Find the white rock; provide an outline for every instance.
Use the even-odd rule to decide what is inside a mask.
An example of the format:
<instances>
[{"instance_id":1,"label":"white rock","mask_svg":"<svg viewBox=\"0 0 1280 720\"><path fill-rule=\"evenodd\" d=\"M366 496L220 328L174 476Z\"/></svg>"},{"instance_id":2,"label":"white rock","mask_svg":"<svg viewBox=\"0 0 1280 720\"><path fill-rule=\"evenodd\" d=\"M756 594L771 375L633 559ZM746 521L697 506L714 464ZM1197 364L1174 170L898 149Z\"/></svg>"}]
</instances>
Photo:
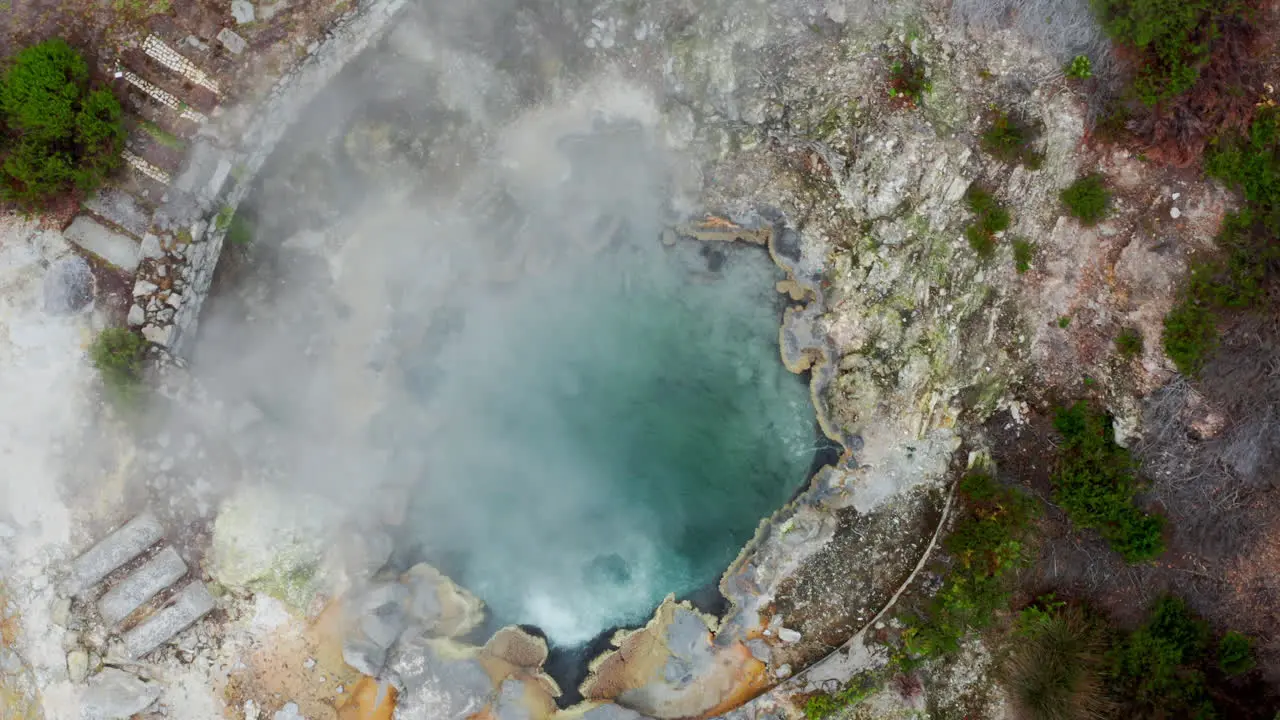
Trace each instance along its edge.
<instances>
[{"instance_id":1,"label":"white rock","mask_svg":"<svg viewBox=\"0 0 1280 720\"><path fill-rule=\"evenodd\" d=\"M70 616L71 602L70 598L61 598L53 603L51 610L51 620L57 626L65 628L68 624Z\"/></svg>"},{"instance_id":2,"label":"white rock","mask_svg":"<svg viewBox=\"0 0 1280 720\"><path fill-rule=\"evenodd\" d=\"M217 40L232 53L238 55L244 52L247 47L247 42L239 35L228 28L224 28L216 36Z\"/></svg>"},{"instance_id":3,"label":"white rock","mask_svg":"<svg viewBox=\"0 0 1280 720\"><path fill-rule=\"evenodd\" d=\"M151 282L144 280L138 280L135 284L133 291L133 295L135 298L149 295L155 292L159 289L157 285Z\"/></svg>"},{"instance_id":4,"label":"white rock","mask_svg":"<svg viewBox=\"0 0 1280 720\"><path fill-rule=\"evenodd\" d=\"M1170 216L1174 219L1178 219L1182 214L1179 208L1173 206L1170 211Z\"/></svg>"},{"instance_id":5,"label":"white rock","mask_svg":"<svg viewBox=\"0 0 1280 720\"><path fill-rule=\"evenodd\" d=\"M234 0L231 4L231 9L232 15L238 24L243 24L253 22L255 18L255 12L253 4L247 0Z\"/></svg>"},{"instance_id":6,"label":"white rock","mask_svg":"<svg viewBox=\"0 0 1280 720\"><path fill-rule=\"evenodd\" d=\"M74 650L67 655L67 667L69 680L74 683L79 683L84 681L88 674L89 660L87 652L80 650Z\"/></svg>"},{"instance_id":7,"label":"white rock","mask_svg":"<svg viewBox=\"0 0 1280 720\"><path fill-rule=\"evenodd\" d=\"M786 643L792 643L799 642L802 638L801 633L795 630L783 627L778 629L777 634L779 639Z\"/></svg>"},{"instance_id":8,"label":"white rock","mask_svg":"<svg viewBox=\"0 0 1280 720\"><path fill-rule=\"evenodd\" d=\"M274 714L273 720L308 720L304 716L300 714L299 708L294 702L289 702L279 711Z\"/></svg>"},{"instance_id":9,"label":"white rock","mask_svg":"<svg viewBox=\"0 0 1280 720\"><path fill-rule=\"evenodd\" d=\"M166 302L168 305L174 308L178 308L181 304L183 299L182 295L179 293L173 292L175 293L171 293Z\"/></svg>"},{"instance_id":10,"label":"white rock","mask_svg":"<svg viewBox=\"0 0 1280 720\"><path fill-rule=\"evenodd\" d=\"M160 240L156 235L148 233L143 238L140 247L141 254L145 258L160 258L163 254L163 250L161 246Z\"/></svg>"},{"instance_id":11,"label":"white rock","mask_svg":"<svg viewBox=\"0 0 1280 720\"><path fill-rule=\"evenodd\" d=\"M167 348L171 340L172 330L172 326L163 326L147 325L142 330L143 336L150 342Z\"/></svg>"},{"instance_id":12,"label":"white rock","mask_svg":"<svg viewBox=\"0 0 1280 720\"><path fill-rule=\"evenodd\" d=\"M123 720L131 717L152 705L161 693L159 686L145 682L130 674L115 668L108 668L101 673L93 677L82 699L81 716L84 720Z\"/></svg>"},{"instance_id":13,"label":"white rock","mask_svg":"<svg viewBox=\"0 0 1280 720\"><path fill-rule=\"evenodd\" d=\"M145 311L141 305L134 303L130 309L127 318L128 325L133 326L140 326L144 324L146 319L145 315Z\"/></svg>"}]
</instances>

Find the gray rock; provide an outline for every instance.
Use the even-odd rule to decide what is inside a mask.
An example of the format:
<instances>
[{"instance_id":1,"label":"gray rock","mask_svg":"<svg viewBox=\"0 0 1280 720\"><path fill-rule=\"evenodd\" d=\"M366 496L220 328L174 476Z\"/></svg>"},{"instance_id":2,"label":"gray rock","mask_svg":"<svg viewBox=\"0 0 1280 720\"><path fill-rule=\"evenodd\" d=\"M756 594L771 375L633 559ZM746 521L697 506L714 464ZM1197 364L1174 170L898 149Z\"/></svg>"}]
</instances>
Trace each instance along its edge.
<instances>
[{"instance_id":1,"label":"gray rock","mask_svg":"<svg viewBox=\"0 0 1280 720\"><path fill-rule=\"evenodd\" d=\"M232 169L232 163L223 157L218 162L213 174L210 179L207 188L207 198L211 201L215 201L221 194Z\"/></svg>"},{"instance_id":2,"label":"gray rock","mask_svg":"<svg viewBox=\"0 0 1280 720\"><path fill-rule=\"evenodd\" d=\"M138 280L135 284L133 290L133 295L135 298L147 296L156 292L159 288L157 284L144 280Z\"/></svg>"},{"instance_id":3,"label":"gray rock","mask_svg":"<svg viewBox=\"0 0 1280 720\"><path fill-rule=\"evenodd\" d=\"M65 628L69 624L71 605L71 599L63 597L54 602L51 608L51 620L57 626Z\"/></svg>"},{"instance_id":4,"label":"gray rock","mask_svg":"<svg viewBox=\"0 0 1280 720\"><path fill-rule=\"evenodd\" d=\"M114 625L125 619L142 605L161 591L181 579L187 573L187 565L173 548L169 547L163 550L106 593L99 601L98 607L104 621L109 625Z\"/></svg>"},{"instance_id":5,"label":"gray rock","mask_svg":"<svg viewBox=\"0 0 1280 720\"><path fill-rule=\"evenodd\" d=\"M231 4L231 9L232 15L238 24L243 24L255 21L255 12L254 5L247 0L234 0Z\"/></svg>"},{"instance_id":6,"label":"gray rock","mask_svg":"<svg viewBox=\"0 0 1280 720\"><path fill-rule=\"evenodd\" d=\"M65 238L122 270L131 274L135 272L142 256L138 244L134 239L110 229L86 215L76 217L63 234Z\"/></svg>"},{"instance_id":7,"label":"gray rock","mask_svg":"<svg viewBox=\"0 0 1280 720\"><path fill-rule=\"evenodd\" d=\"M586 711L582 716L582 720L648 720L646 717L632 710L610 703L605 703Z\"/></svg>"},{"instance_id":8,"label":"gray rock","mask_svg":"<svg viewBox=\"0 0 1280 720\"><path fill-rule=\"evenodd\" d=\"M165 347L169 346L173 330L172 326L167 325L163 326L147 325L142 330L142 334L147 341Z\"/></svg>"},{"instance_id":9,"label":"gray rock","mask_svg":"<svg viewBox=\"0 0 1280 720\"><path fill-rule=\"evenodd\" d=\"M140 245L140 250L142 257L152 259L161 257L163 253L159 237L149 233L144 235Z\"/></svg>"},{"instance_id":10,"label":"gray rock","mask_svg":"<svg viewBox=\"0 0 1280 720\"><path fill-rule=\"evenodd\" d=\"M801 633L795 630L783 627L778 629L777 635L780 640L785 643L792 643L799 642L802 638Z\"/></svg>"},{"instance_id":11,"label":"gray rock","mask_svg":"<svg viewBox=\"0 0 1280 720\"><path fill-rule=\"evenodd\" d=\"M135 327L145 324L146 320L145 310L142 306L135 303L131 307L128 313L127 320L128 325Z\"/></svg>"},{"instance_id":12,"label":"gray rock","mask_svg":"<svg viewBox=\"0 0 1280 720\"><path fill-rule=\"evenodd\" d=\"M408 625L408 620L405 607L409 599L409 591L403 586L397 583L387 583L376 587L365 593L360 602L360 616L358 620L359 631L370 641L385 648L390 648Z\"/></svg>"},{"instance_id":13,"label":"gray rock","mask_svg":"<svg viewBox=\"0 0 1280 720\"><path fill-rule=\"evenodd\" d=\"M197 581L188 585L175 596L174 600L169 606L153 615L123 636L124 652L129 658L140 658L194 623L214 608L216 604L213 598L203 584Z\"/></svg>"},{"instance_id":14,"label":"gray rock","mask_svg":"<svg viewBox=\"0 0 1280 720\"><path fill-rule=\"evenodd\" d=\"M272 720L308 720L305 716L301 715L299 707L296 703L289 702L279 711L274 714Z\"/></svg>"},{"instance_id":15,"label":"gray rock","mask_svg":"<svg viewBox=\"0 0 1280 720\"><path fill-rule=\"evenodd\" d=\"M87 689L82 698L81 716L82 720L124 720L144 710L154 703L161 693L161 689L158 685L146 682L130 674L115 668L108 668L92 678Z\"/></svg>"},{"instance_id":16,"label":"gray rock","mask_svg":"<svg viewBox=\"0 0 1280 720\"><path fill-rule=\"evenodd\" d=\"M92 547L73 562L68 583L68 592L73 595L78 594L91 587L117 568L140 554L163 537L163 528L151 513L142 513Z\"/></svg>"},{"instance_id":17,"label":"gray rock","mask_svg":"<svg viewBox=\"0 0 1280 720\"><path fill-rule=\"evenodd\" d=\"M172 292L165 302L171 307L176 308L181 305L183 298L181 294L176 292Z\"/></svg>"},{"instance_id":18,"label":"gray rock","mask_svg":"<svg viewBox=\"0 0 1280 720\"><path fill-rule=\"evenodd\" d=\"M95 283L91 269L86 261L78 256L70 256L57 261L50 267L43 280L44 305L47 312L59 315L69 315L81 312L91 306L95 296Z\"/></svg>"},{"instance_id":19,"label":"gray rock","mask_svg":"<svg viewBox=\"0 0 1280 720\"><path fill-rule=\"evenodd\" d=\"M438 652L439 641L428 640L423 634L401 639L388 663L388 674L401 691L396 711L402 717L438 720L461 720L481 710L490 700L494 690L492 682L479 661L473 658L448 655Z\"/></svg>"},{"instance_id":20,"label":"gray rock","mask_svg":"<svg viewBox=\"0 0 1280 720\"><path fill-rule=\"evenodd\" d=\"M72 683L80 683L84 681L88 674L89 664L89 658L88 653L83 650L74 650L68 654L66 659L67 665L68 676Z\"/></svg>"},{"instance_id":21,"label":"gray rock","mask_svg":"<svg viewBox=\"0 0 1280 720\"><path fill-rule=\"evenodd\" d=\"M380 675L386 663L389 649L361 637L350 637L343 640L343 660L348 665L365 675L376 677Z\"/></svg>"}]
</instances>

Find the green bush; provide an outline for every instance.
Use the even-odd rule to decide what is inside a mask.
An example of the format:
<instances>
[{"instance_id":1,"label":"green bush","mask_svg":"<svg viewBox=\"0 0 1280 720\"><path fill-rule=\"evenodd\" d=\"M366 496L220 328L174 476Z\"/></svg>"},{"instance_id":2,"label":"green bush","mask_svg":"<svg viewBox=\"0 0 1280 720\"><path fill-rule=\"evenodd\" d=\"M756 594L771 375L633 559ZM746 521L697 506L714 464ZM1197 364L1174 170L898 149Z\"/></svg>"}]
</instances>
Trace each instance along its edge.
<instances>
[{"instance_id":1,"label":"green bush","mask_svg":"<svg viewBox=\"0 0 1280 720\"><path fill-rule=\"evenodd\" d=\"M1110 547L1130 562L1146 561L1164 552L1162 533L1163 518L1142 512L1133 502L1139 485L1134 473L1135 465L1128 451L1114 442L1111 418L1082 401L1071 406L1059 408L1055 415L1054 426L1063 438L1058 465L1053 475L1054 497L1074 525L1098 530Z\"/></svg>"},{"instance_id":2,"label":"green bush","mask_svg":"<svg viewBox=\"0 0 1280 720\"><path fill-rule=\"evenodd\" d=\"M958 489L964 509L944 542L944 547L953 560L942 586L921 615L910 617L903 635L905 655L901 661L908 666L928 658L955 652L966 631L990 626L997 610L1007 607L1010 595L1010 575L1015 569L1025 566L1031 559L1027 546L1029 532L1038 510L1033 500L1018 490L1003 485L986 472L972 471L962 478Z\"/></svg>"},{"instance_id":3,"label":"green bush","mask_svg":"<svg viewBox=\"0 0 1280 720\"><path fill-rule=\"evenodd\" d=\"M1078 219L1085 225L1094 225L1107 215L1111 198L1101 175L1095 173L1079 178L1064 190L1060 196L1070 215Z\"/></svg>"},{"instance_id":4,"label":"green bush","mask_svg":"<svg viewBox=\"0 0 1280 720\"><path fill-rule=\"evenodd\" d=\"M1043 165L1044 156L1032 149L1040 134L1039 127L1023 121L1006 111L996 111L982 137L982 146L988 153L1004 162L1012 164L1017 163L1032 169L1038 169Z\"/></svg>"},{"instance_id":5,"label":"green bush","mask_svg":"<svg viewBox=\"0 0 1280 720\"><path fill-rule=\"evenodd\" d=\"M856 705L875 691L874 679L865 675L861 675L853 677L846 686L832 693L822 693L811 696L805 701L804 712L806 720L822 720L830 717L845 709Z\"/></svg>"},{"instance_id":6,"label":"green bush","mask_svg":"<svg viewBox=\"0 0 1280 720\"><path fill-rule=\"evenodd\" d=\"M1236 631L1228 631L1219 642L1218 651L1218 666L1227 676L1236 676L1252 670L1256 665L1256 661L1253 655L1253 640L1248 636Z\"/></svg>"},{"instance_id":7,"label":"green bush","mask_svg":"<svg viewBox=\"0 0 1280 720\"><path fill-rule=\"evenodd\" d=\"M1120 355L1125 358L1132 358L1138 356L1143 351L1143 340L1142 336L1136 329L1130 328L1125 328L1119 333L1115 339L1116 348Z\"/></svg>"},{"instance_id":8,"label":"green bush","mask_svg":"<svg viewBox=\"0 0 1280 720\"><path fill-rule=\"evenodd\" d=\"M1067 77L1072 79L1083 80L1093 76L1091 62L1088 56L1084 55L1078 55L1064 67L1064 72Z\"/></svg>"},{"instance_id":9,"label":"green bush","mask_svg":"<svg viewBox=\"0 0 1280 720\"><path fill-rule=\"evenodd\" d=\"M932 84L927 78L926 69L923 63L917 58L905 52L901 57L893 62L890 68L889 87L888 91L891 98L898 99L911 106L917 106L921 104L924 98L932 89Z\"/></svg>"},{"instance_id":10,"label":"green bush","mask_svg":"<svg viewBox=\"0 0 1280 720\"><path fill-rule=\"evenodd\" d=\"M994 197L989 191L975 184L970 187L966 194L966 203L975 216L975 221L965 228L965 236L973 250L986 259L994 253L996 234L1008 229L1011 223L1010 214Z\"/></svg>"},{"instance_id":11,"label":"green bush","mask_svg":"<svg viewBox=\"0 0 1280 720\"><path fill-rule=\"evenodd\" d=\"M121 105L107 89L90 89L88 64L64 40L54 39L23 49L12 60L0 83L0 106L7 129L8 150L0 169L0 195L31 210L73 189L87 192L99 186L110 172L119 165L124 136Z\"/></svg>"},{"instance_id":12,"label":"green bush","mask_svg":"<svg viewBox=\"0 0 1280 720\"><path fill-rule=\"evenodd\" d=\"M136 332L123 328L108 328L100 333L94 340L89 348L90 359L100 374L107 390L115 399L130 400L134 398L141 384L144 355L147 344L144 338Z\"/></svg>"},{"instance_id":13,"label":"green bush","mask_svg":"<svg viewBox=\"0 0 1280 720\"><path fill-rule=\"evenodd\" d=\"M1009 654L1002 665L1001 674L1020 717L1029 720L1100 720L1112 710L1104 681L1106 641L1105 627L1078 607L1042 598L1039 603L1024 610L1018 616Z\"/></svg>"},{"instance_id":14,"label":"green bush","mask_svg":"<svg viewBox=\"0 0 1280 720\"><path fill-rule=\"evenodd\" d=\"M1166 354L1174 363L1180 373L1189 377L1197 376L1211 354L1217 348L1218 332L1214 318L1206 308L1190 299L1184 299L1165 316L1162 334L1162 343Z\"/></svg>"},{"instance_id":15,"label":"green bush","mask_svg":"<svg viewBox=\"0 0 1280 720\"><path fill-rule=\"evenodd\" d=\"M1212 717L1212 706L1205 694L1205 676L1195 665L1199 662L1208 642L1208 625L1192 613L1181 599L1167 595L1157 602L1145 624L1118 644L1111 653L1112 674L1120 696L1129 699L1132 704L1159 717Z\"/></svg>"},{"instance_id":16,"label":"green bush","mask_svg":"<svg viewBox=\"0 0 1280 720\"><path fill-rule=\"evenodd\" d=\"M1199 80L1201 68L1208 62L1213 40L1218 36L1221 22L1228 14L1240 14L1244 4L1233 0L1093 0L1093 4L1107 33L1119 43L1136 50L1141 62L1132 88L1143 104L1154 105L1169 100L1190 90Z\"/></svg>"},{"instance_id":17,"label":"green bush","mask_svg":"<svg viewBox=\"0 0 1280 720\"><path fill-rule=\"evenodd\" d=\"M1022 238L1017 238L1012 242L1013 250L1013 254L1016 272L1020 274L1024 274L1030 270L1034 259L1035 250L1034 246L1029 240Z\"/></svg>"}]
</instances>

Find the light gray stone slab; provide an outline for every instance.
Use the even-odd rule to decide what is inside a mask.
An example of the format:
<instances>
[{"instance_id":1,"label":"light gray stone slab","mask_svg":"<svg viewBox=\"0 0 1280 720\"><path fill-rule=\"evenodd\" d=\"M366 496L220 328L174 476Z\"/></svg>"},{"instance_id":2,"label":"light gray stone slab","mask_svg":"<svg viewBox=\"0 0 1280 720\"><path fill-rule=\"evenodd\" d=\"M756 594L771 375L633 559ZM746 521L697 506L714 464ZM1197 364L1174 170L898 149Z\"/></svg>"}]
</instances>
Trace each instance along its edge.
<instances>
[{"instance_id":1,"label":"light gray stone slab","mask_svg":"<svg viewBox=\"0 0 1280 720\"><path fill-rule=\"evenodd\" d=\"M139 555L162 538L163 529L158 520L148 512L143 512L109 535L73 561L67 587L69 594L79 594L95 585L113 571Z\"/></svg>"},{"instance_id":2,"label":"light gray stone slab","mask_svg":"<svg viewBox=\"0 0 1280 720\"><path fill-rule=\"evenodd\" d=\"M214 609L216 602L202 582L197 581L190 584L178 593L171 604L123 635L124 653L131 658L143 657Z\"/></svg>"},{"instance_id":3,"label":"light gray stone slab","mask_svg":"<svg viewBox=\"0 0 1280 720\"><path fill-rule=\"evenodd\" d=\"M232 169L232 163L228 160L222 157L218 162L207 188L207 199L210 201L216 201L225 186Z\"/></svg>"},{"instance_id":4,"label":"light gray stone slab","mask_svg":"<svg viewBox=\"0 0 1280 720\"><path fill-rule=\"evenodd\" d=\"M141 258L141 254L138 242L129 236L112 230L86 215L76 217L62 235L68 240L130 274L135 272Z\"/></svg>"},{"instance_id":5,"label":"light gray stone slab","mask_svg":"<svg viewBox=\"0 0 1280 720\"><path fill-rule=\"evenodd\" d=\"M109 625L114 625L119 623L162 590L181 579L187 573L187 565L173 548L169 547L162 551L110 590L99 600L98 608L105 622Z\"/></svg>"},{"instance_id":6,"label":"light gray stone slab","mask_svg":"<svg viewBox=\"0 0 1280 720\"><path fill-rule=\"evenodd\" d=\"M84 202L85 208L137 237L141 237L146 233L151 221L151 213L131 195L116 188L105 188L96 192Z\"/></svg>"},{"instance_id":7,"label":"light gray stone slab","mask_svg":"<svg viewBox=\"0 0 1280 720\"><path fill-rule=\"evenodd\" d=\"M79 717L83 720L125 720L144 710L155 702L161 694L160 684L146 682L135 676L115 668L107 668L90 680L89 685L82 698Z\"/></svg>"},{"instance_id":8,"label":"light gray stone slab","mask_svg":"<svg viewBox=\"0 0 1280 720\"><path fill-rule=\"evenodd\" d=\"M228 28L224 28L217 34L216 38L231 52L236 55L241 54L247 47L247 42L238 34Z\"/></svg>"},{"instance_id":9,"label":"light gray stone slab","mask_svg":"<svg viewBox=\"0 0 1280 720\"><path fill-rule=\"evenodd\" d=\"M255 19L255 9L253 4L247 0L233 0L231 7L232 16L238 24L252 23Z\"/></svg>"}]
</instances>

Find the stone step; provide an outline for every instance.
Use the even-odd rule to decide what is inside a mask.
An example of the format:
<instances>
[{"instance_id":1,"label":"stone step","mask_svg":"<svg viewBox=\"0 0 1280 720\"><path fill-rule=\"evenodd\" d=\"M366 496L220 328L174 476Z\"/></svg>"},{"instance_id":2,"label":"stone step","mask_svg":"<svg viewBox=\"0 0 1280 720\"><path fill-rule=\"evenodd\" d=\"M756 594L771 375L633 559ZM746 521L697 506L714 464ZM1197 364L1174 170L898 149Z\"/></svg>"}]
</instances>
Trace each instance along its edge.
<instances>
[{"instance_id":1,"label":"stone step","mask_svg":"<svg viewBox=\"0 0 1280 720\"><path fill-rule=\"evenodd\" d=\"M115 187L104 187L93 194L82 204L85 209L103 219L119 227L139 239L146 233L150 225L153 208L143 200Z\"/></svg>"},{"instance_id":2,"label":"stone step","mask_svg":"<svg viewBox=\"0 0 1280 720\"><path fill-rule=\"evenodd\" d=\"M99 600L98 607L103 620L109 625L115 626L160 592L182 578L187 573L187 565L173 548L167 547L109 591Z\"/></svg>"},{"instance_id":3,"label":"stone step","mask_svg":"<svg viewBox=\"0 0 1280 720\"><path fill-rule=\"evenodd\" d=\"M158 35L151 34L143 42L143 52L154 60L179 75L185 80L212 92L216 95L220 93L219 83L210 74L162 40Z\"/></svg>"},{"instance_id":4,"label":"stone step","mask_svg":"<svg viewBox=\"0 0 1280 720\"><path fill-rule=\"evenodd\" d=\"M107 226L87 215L82 214L75 217L70 225L63 233L66 239L123 271L129 274L134 274L141 259L141 255L138 241Z\"/></svg>"},{"instance_id":5,"label":"stone step","mask_svg":"<svg viewBox=\"0 0 1280 720\"><path fill-rule=\"evenodd\" d=\"M182 166L186 144L184 140L171 135L159 128L135 121L130 123L125 145L126 149L145 160L153 166L171 174Z\"/></svg>"},{"instance_id":6,"label":"stone step","mask_svg":"<svg viewBox=\"0 0 1280 720\"><path fill-rule=\"evenodd\" d=\"M176 594L171 604L156 613L123 635L124 651L128 658L137 659L146 655L182 631L213 610L216 604L214 599L202 582L197 581L188 585Z\"/></svg>"},{"instance_id":7,"label":"stone step","mask_svg":"<svg viewBox=\"0 0 1280 720\"><path fill-rule=\"evenodd\" d=\"M131 72L148 85L172 96L199 112L207 115L218 103L218 94L209 88L183 76L144 52L141 48L123 50L120 55L122 68L127 74ZM138 84L136 80L130 79L134 84Z\"/></svg>"},{"instance_id":8,"label":"stone step","mask_svg":"<svg viewBox=\"0 0 1280 720\"><path fill-rule=\"evenodd\" d=\"M158 520L149 512L143 512L116 530L73 561L67 584L67 593L77 596L95 585L112 572L139 555L163 537L163 529Z\"/></svg>"},{"instance_id":9,"label":"stone step","mask_svg":"<svg viewBox=\"0 0 1280 720\"><path fill-rule=\"evenodd\" d=\"M127 149L122 152L122 157L126 164L132 168L135 172L161 185L168 185L172 180L169 172Z\"/></svg>"}]
</instances>

